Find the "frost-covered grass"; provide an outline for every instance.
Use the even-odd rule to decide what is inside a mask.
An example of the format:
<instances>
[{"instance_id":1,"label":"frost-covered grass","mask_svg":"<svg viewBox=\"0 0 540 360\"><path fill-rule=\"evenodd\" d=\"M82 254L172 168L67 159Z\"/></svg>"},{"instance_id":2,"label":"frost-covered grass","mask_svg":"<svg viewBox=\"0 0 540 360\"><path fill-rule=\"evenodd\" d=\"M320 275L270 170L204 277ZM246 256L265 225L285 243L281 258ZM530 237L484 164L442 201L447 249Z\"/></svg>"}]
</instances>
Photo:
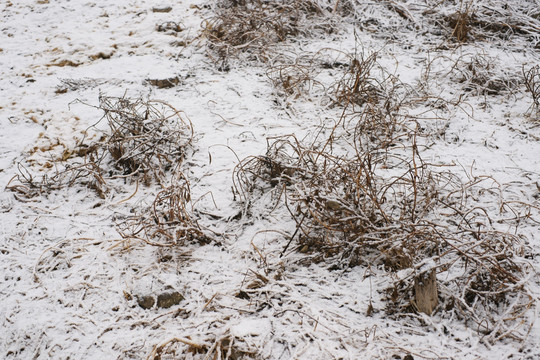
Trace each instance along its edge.
<instances>
[{"instance_id":1,"label":"frost-covered grass","mask_svg":"<svg viewBox=\"0 0 540 360\"><path fill-rule=\"evenodd\" d=\"M139 0L72 2L27 0L0 4L0 66L0 265L0 357L8 359L42 358L199 359L345 359L371 358L534 359L539 357L540 325L535 322L539 298L540 146L539 88L540 4L537 0L497 1L407 1L365 2L349 0L160 2ZM434 275L437 285L436 301L424 305L419 294Z\"/></svg>"}]
</instances>

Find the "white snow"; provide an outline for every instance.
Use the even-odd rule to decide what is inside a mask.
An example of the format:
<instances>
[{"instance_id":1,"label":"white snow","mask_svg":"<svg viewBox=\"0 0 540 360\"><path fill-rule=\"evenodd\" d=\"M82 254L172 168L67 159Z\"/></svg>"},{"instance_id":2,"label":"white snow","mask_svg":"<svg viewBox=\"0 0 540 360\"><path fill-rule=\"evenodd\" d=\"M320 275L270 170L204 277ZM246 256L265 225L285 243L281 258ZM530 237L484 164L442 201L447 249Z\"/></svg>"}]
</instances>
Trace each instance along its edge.
<instances>
[{"instance_id":1,"label":"white snow","mask_svg":"<svg viewBox=\"0 0 540 360\"><path fill-rule=\"evenodd\" d=\"M316 79L321 83L297 96L282 96L269 79L267 65L240 58L231 60L229 72L218 71L204 37L199 36L203 22L213 16L217 5L213 1L89 0L14 0L0 3L0 257L0 359L141 359L172 338L185 339L164 347L163 357L204 359L207 351L228 347L247 359L384 359L411 354L417 359L540 359L540 324L534 323L524 343L509 337L490 345L482 340L483 335L457 317L413 315L389 316L386 311L385 291L395 278L409 275L408 269L394 276L368 264L335 270L323 262L315 263L294 244L280 256L296 225L282 205L272 211L275 198L266 193L252 205L248 218L234 219L244 207L233 194L233 171L240 159L265 153L269 137L293 134L300 140L329 135L341 111L327 104L324 94L339 70L321 70ZM446 38L427 26L422 11L433 6L429 0L374 2L351 1L360 15L355 35L354 22L329 13L340 26L334 34L275 45L280 54L310 54L323 49L340 61L361 42L366 52L379 51L379 64L409 86L451 103L460 98L459 106L437 110L423 102L406 110L428 130L445 130L427 139L422 154L424 161L452 165L457 175L489 175L500 185L506 199L540 206L540 120L531 108L532 100L522 84L522 69L540 64L540 52L529 37L518 35L506 40L496 37L470 43L441 45ZM118 181L103 200L90 188L77 184L27 199L5 187L14 184L16 174L50 175L64 155L83 138L97 141L106 127L99 105L99 95L163 100L190 118L196 135L181 168L190 182L192 204L199 223L215 237L210 244L193 243L167 248L153 247L137 240L125 242L116 230L116 223L151 204L160 187ZM448 68L458 60L484 55L492 61L491 76L519 81L515 88L493 96L464 91L465 84L456 81L460 74ZM534 305L525 317L534 321L540 296L540 234L537 222L524 221L516 231L529 250L528 293ZM185 299L173 307L142 309L135 297L171 290L179 291ZM392 2L408 9L422 30L415 30L387 7ZM177 86L160 90L144 80L177 77L181 80ZM158 24L174 20L186 30L172 34L155 30ZM508 6L539 6L539 1L517 0ZM432 67L425 89L420 87L429 60ZM153 12L151 8L172 6L171 13ZM348 152L346 140L335 144ZM500 1L490 0L488 6L500 5ZM442 1L450 12L452 1ZM377 23L365 23L365 19L377 19Z\"/></svg>"}]
</instances>

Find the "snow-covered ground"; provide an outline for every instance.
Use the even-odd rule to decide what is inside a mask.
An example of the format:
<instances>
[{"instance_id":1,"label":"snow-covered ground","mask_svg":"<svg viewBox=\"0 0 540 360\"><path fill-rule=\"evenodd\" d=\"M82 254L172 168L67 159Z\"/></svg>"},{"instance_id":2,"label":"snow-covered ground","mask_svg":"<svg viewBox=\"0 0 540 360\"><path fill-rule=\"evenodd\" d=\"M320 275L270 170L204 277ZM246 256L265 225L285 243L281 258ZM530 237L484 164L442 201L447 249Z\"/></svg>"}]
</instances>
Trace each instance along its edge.
<instances>
[{"instance_id":1,"label":"snow-covered ground","mask_svg":"<svg viewBox=\"0 0 540 360\"><path fill-rule=\"evenodd\" d=\"M540 359L540 324L534 322L540 297L540 216L540 116L524 83L524 73L540 64L540 2L536 0L494 1L317 1L322 12L297 20L300 31L279 42L241 52L254 43L229 49L230 57L221 60L216 40L209 37L225 5L211 1L93 0L7 0L0 4L0 328L0 358L11 359L191 359L405 359ZM427 135L418 142L424 162L454 166L449 169L463 179L485 176L500 189L500 197L532 211L506 230L522 242L523 252L515 256L519 264L528 264L518 284L524 285L530 301L527 311L507 326L524 325L496 341L479 325L448 313L440 305L432 315L389 312L386 289L395 281L394 274L369 263L340 267L326 261L314 261L314 251L293 241L286 252L282 252L297 227L285 205L275 198L275 192L262 193L246 201L234 188L233 173L242 158L266 154L268 138L293 134L301 141L313 142L332 133L337 154L345 156L351 145L340 115L348 110L331 103L333 84L342 78L354 52L365 57L378 53L372 77L401 83L415 95L402 109ZM67 162L78 160L74 153L80 141L98 142L107 128L99 97L160 100L175 108L193 124L194 136L179 167L190 184L191 198L189 209L209 241L187 241L171 247L153 246L135 239L125 240L118 231L120 223L151 205L165 185L113 178L104 194L80 182L32 196L25 196L25 180L51 176ZM280 88L276 68L297 62L310 72L311 82L288 88ZM460 43L452 33L452 14L471 5L470 35ZM498 213L481 191L474 199L497 219L511 215ZM158 302L166 294L182 294L170 308ZM163 79L172 79L171 87L155 86ZM159 304L143 305L150 296ZM288 10L278 13L285 24ZM330 58L336 63L320 66Z\"/></svg>"}]
</instances>

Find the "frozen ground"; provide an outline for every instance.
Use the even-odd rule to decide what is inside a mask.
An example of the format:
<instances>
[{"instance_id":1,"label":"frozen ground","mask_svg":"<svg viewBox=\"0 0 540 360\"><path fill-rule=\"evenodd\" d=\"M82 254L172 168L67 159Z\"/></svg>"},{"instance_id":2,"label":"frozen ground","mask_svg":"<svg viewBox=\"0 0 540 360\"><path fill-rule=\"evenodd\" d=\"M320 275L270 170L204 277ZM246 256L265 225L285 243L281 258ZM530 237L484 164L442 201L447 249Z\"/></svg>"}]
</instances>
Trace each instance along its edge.
<instances>
[{"instance_id":1,"label":"frozen ground","mask_svg":"<svg viewBox=\"0 0 540 360\"><path fill-rule=\"evenodd\" d=\"M485 21L470 40L457 44L443 18L461 7L451 1L319 1L328 20L322 27L336 26L332 33L315 29L312 36L304 34L267 48L268 59L254 59L242 53L228 60L226 72L200 28L221 9L211 1L89 0L20 0L0 3L0 234L0 359L137 359L141 358L368 359L404 358L409 354L415 359L540 359L540 324L534 322L540 297L540 240L537 211L540 197L540 118L523 83L523 71L540 64L540 2L532 0L474 3L479 15L491 14L491 20L511 25L486 30ZM513 231L524 243L523 261L530 265L523 276L532 305L520 321L534 326L519 329L521 335L490 342L478 328L439 309L430 317L422 314L388 314L385 290L394 279L384 269L367 264L338 268L323 261L313 261L294 241L284 255L280 255L297 226L283 205L270 212L274 200L263 194L241 218L243 206L233 191L233 171L240 159L266 152L267 138L294 133L298 139L311 139L329 133L343 110L329 105L324 94L340 70L318 70L313 87L287 93L274 84L269 65L327 48L346 54L361 46L366 55L378 51L378 64L406 85L441 102L440 107L431 107L424 101L406 108L432 134L423 143L423 159L437 164L454 164L455 173L489 175L500 184L503 198L532 205L532 218L524 218ZM158 247L122 238L116 228L128 215L151 204L161 187L120 180L111 181L112 190L102 196L79 183L29 198L7 188L19 172L37 177L53 173L83 139L97 141L106 126L99 104L99 96L159 99L181 111L193 123L194 139L180 168L190 183L193 214L210 238L209 243L193 241L171 247ZM173 292L181 293L183 300L171 307L142 308L136 299ZM162 88L147 80L176 78L174 87ZM169 21L179 25L182 30L157 31ZM351 6L343 11L331 12L335 4ZM337 139L334 145L347 151L347 142ZM171 6L170 12L155 11Z\"/></svg>"}]
</instances>

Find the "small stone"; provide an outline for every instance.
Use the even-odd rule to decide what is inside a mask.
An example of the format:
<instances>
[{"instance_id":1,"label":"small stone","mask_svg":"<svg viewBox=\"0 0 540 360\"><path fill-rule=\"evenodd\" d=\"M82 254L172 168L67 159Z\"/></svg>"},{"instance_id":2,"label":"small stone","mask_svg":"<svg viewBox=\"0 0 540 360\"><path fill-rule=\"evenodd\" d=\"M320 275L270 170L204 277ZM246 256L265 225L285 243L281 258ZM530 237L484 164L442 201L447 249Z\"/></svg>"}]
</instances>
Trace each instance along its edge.
<instances>
[{"instance_id":1,"label":"small stone","mask_svg":"<svg viewBox=\"0 0 540 360\"><path fill-rule=\"evenodd\" d=\"M187 46L187 43L184 41L174 41L169 44L172 46L179 47L183 47Z\"/></svg>"},{"instance_id":2,"label":"small stone","mask_svg":"<svg viewBox=\"0 0 540 360\"><path fill-rule=\"evenodd\" d=\"M167 32L171 34L172 34L180 32L184 30L181 24L176 23L176 22L169 21L164 23L157 25L156 30L159 32Z\"/></svg>"},{"instance_id":3,"label":"small stone","mask_svg":"<svg viewBox=\"0 0 540 360\"><path fill-rule=\"evenodd\" d=\"M250 298L249 294L244 291L240 290L238 294L237 293L236 297L244 300L250 300Z\"/></svg>"},{"instance_id":4,"label":"small stone","mask_svg":"<svg viewBox=\"0 0 540 360\"><path fill-rule=\"evenodd\" d=\"M414 358L411 354L407 354L403 359L404 360L414 360Z\"/></svg>"},{"instance_id":5,"label":"small stone","mask_svg":"<svg viewBox=\"0 0 540 360\"><path fill-rule=\"evenodd\" d=\"M168 308L175 305L179 304L184 298L179 292L174 292L170 293L163 293L159 295L158 294L157 302L157 306L160 308Z\"/></svg>"},{"instance_id":6,"label":"small stone","mask_svg":"<svg viewBox=\"0 0 540 360\"><path fill-rule=\"evenodd\" d=\"M162 7L153 7L152 10L155 13L167 13L171 11L172 9L172 7L170 6L164 6Z\"/></svg>"},{"instance_id":7,"label":"small stone","mask_svg":"<svg viewBox=\"0 0 540 360\"><path fill-rule=\"evenodd\" d=\"M146 83L151 84L149 85L155 86L161 89L174 87L180 83L180 81L179 77L170 77L172 78L162 79L146 79Z\"/></svg>"},{"instance_id":8,"label":"small stone","mask_svg":"<svg viewBox=\"0 0 540 360\"><path fill-rule=\"evenodd\" d=\"M105 60L109 59L113 56L114 52L115 51L104 51L106 52L101 51L96 54L90 55L90 59L92 60L96 60L101 59Z\"/></svg>"},{"instance_id":9,"label":"small stone","mask_svg":"<svg viewBox=\"0 0 540 360\"><path fill-rule=\"evenodd\" d=\"M155 303L155 301L154 297L153 297L149 295L145 296L137 297L137 302L140 307L144 309L149 309L153 307Z\"/></svg>"}]
</instances>

